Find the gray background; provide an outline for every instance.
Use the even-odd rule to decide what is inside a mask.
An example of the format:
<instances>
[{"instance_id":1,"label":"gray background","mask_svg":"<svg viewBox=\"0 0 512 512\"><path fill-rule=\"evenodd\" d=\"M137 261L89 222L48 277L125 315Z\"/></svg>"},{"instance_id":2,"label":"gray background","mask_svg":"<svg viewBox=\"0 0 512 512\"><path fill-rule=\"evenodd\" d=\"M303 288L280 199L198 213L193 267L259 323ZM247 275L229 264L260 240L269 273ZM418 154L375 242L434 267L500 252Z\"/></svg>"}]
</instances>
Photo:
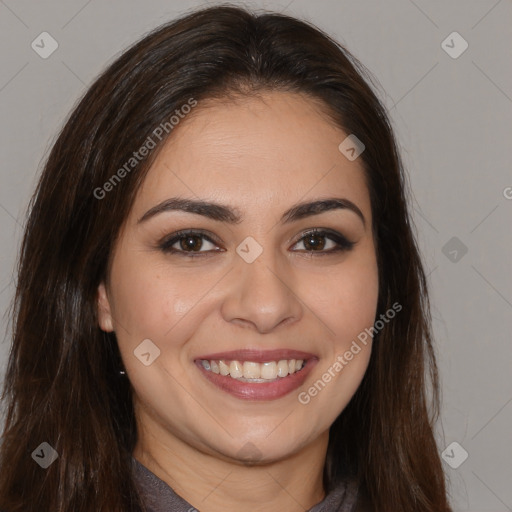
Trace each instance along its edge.
<instances>
[{"instance_id":1,"label":"gray background","mask_svg":"<svg viewBox=\"0 0 512 512\"><path fill-rule=\"evenodd\" d=\"M442 380L443 400L442 424L438 428L440 451L456 440L470 456L456 469L443 462L451 483L452 501L455 511L512 511L512 417L511 340L512 322L511 221L512 207L511 139L512 109L512 2L505 0L426 1L422 0L356 1L260 0L245 4L285 12L311 21L346 45L373 73L383 88L377 92L388 108L397 133L414 196L413 211L420 244L431 283L435 334ZM24 213L43 159L64 119L87 85L120 51L150 29L203 2L168 1L0 0L0 110L1 150L0 163L0 313L6 312L13 293L14 264L24 222ZM43 31L49 32L60 46L48 59L42 59L30 46ZM470 45L458 58L451 58L440 44L456 30ZM0 347L0 379L3 374L8 353L7 318L3 316L1 333L4 340ZM460 463L461 449L448 450L446 460ZM454 52L462 46L455 40L447 39Z\"/></svg>"}]
</instances>

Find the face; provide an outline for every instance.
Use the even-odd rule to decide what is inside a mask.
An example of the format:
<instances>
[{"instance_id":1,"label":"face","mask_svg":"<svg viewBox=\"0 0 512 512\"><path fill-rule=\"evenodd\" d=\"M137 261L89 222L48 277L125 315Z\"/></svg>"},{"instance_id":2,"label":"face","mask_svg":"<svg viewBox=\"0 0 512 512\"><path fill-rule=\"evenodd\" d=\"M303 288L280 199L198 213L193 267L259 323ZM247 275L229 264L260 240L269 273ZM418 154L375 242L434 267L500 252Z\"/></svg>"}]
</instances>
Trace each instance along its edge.
<instances>
[{"instance_id":1,"label":"face","mask_svg":"<svg viewBox=\"0 0 512 512\"><path fill-rule=\"evenodd\" d=\"M327 435L329 427L351 399L363 378L370 356L372 342L353 344L364 330L374 324L378 292L378 278L369 195L360 159L349 161L337 147L349 135L332 125L309 98L296 94L270 91L262 96L200 106L178 126L154 162L142 184L113 252L108 284L102 283L98 290L100 328L115 332L127 374L133 386L137 420L144 429L158 423L161 435L224 459L272 461L294 454Z\"/></svg>"}]
</instances>

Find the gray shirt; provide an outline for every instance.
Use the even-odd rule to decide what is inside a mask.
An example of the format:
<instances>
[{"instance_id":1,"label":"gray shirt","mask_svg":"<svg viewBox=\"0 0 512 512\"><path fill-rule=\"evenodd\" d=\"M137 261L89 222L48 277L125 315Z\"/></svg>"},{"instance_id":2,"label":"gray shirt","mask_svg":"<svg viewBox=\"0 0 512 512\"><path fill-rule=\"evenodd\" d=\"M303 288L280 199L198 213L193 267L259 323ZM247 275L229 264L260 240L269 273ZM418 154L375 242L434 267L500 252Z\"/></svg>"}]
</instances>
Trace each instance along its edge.
<instances>
[{"instance_id":1,"label":"gray shirt","mask_svg":"<svg viewBox=\"0 0 512 512\"><path fill-rule=\"evenodd\" d=\"M155 475L137 460L133 458L135 478L139 489L147 507L148 512L197 512L199 511L174 492L170 486ZM328 494L323 500L307 512L354 512L356 509L357 491L357 487L354 481L347 481L341 483Z\"/></svg>"}]
</instances>

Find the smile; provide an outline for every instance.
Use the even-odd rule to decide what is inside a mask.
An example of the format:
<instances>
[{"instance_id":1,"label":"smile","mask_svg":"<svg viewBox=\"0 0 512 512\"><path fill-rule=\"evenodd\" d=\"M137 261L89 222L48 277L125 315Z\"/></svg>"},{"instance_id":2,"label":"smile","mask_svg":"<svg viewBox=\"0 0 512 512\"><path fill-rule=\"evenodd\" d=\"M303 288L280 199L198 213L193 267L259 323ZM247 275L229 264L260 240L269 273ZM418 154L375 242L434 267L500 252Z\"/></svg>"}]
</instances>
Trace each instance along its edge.
<instances>
[{"instance_id":1,"label":"smile","mask_svg":"<svg viewBox=\"0 0 512 512\"><path fill-rule=\"evenodd\" d=\"M283 378L302 369L304 362L302 359L294 360L296 359L272 361L261 363L249 361L242 362L234 360L233 361L225 360L200 360L202 366L208 371L225 376L229 376L234 379L244 382L256 382L261 383L275 380L278 378Z\"/></svg>"},{"instance_id":2,"label":"smile","mask_svg":"<svg viewBox=\"0 0 512 512\"><path fill-rule=\"evenodd\" d=\"M239 399L260 401L265 400L274 400L285 396L300 387L318 361L317 357L311 354L297 351L279 350L263 352L250 350L248 351L234 351L202 357L194 360L196 366L209 383L214 385L214 389L220 390Z\"/></svg>"}]
</instances>

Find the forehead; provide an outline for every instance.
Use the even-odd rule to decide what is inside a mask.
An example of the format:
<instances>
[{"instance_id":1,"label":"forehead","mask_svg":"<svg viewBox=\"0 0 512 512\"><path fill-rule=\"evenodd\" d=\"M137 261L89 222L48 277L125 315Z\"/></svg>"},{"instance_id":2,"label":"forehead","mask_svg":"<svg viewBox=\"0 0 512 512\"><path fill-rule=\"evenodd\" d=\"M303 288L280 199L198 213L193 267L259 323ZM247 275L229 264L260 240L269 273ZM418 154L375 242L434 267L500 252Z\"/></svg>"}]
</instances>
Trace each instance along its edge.
<instances>
[{"instance_id":1,"label":"forehead","mask_svg":"<svg viewBox=\"0 0 512 512\"><path fill-rule=\"evenodd\" d=\"M197 197L205 199L228 201L242 211L249 206L263 201L270 207L292 203L304 198L341 194L359 204L360 208L369 213L369 202L362 162L358 160L350 161L339 151L338 146L348 135L340 128L335 126L314 101L303 95L285 92L270 92L257 96L240 97L234 100L217 100L200 103L189 116L184 118L171 134L149 170L133 206L137 214L170 196Z\"/></svg>"}]
</instances>

